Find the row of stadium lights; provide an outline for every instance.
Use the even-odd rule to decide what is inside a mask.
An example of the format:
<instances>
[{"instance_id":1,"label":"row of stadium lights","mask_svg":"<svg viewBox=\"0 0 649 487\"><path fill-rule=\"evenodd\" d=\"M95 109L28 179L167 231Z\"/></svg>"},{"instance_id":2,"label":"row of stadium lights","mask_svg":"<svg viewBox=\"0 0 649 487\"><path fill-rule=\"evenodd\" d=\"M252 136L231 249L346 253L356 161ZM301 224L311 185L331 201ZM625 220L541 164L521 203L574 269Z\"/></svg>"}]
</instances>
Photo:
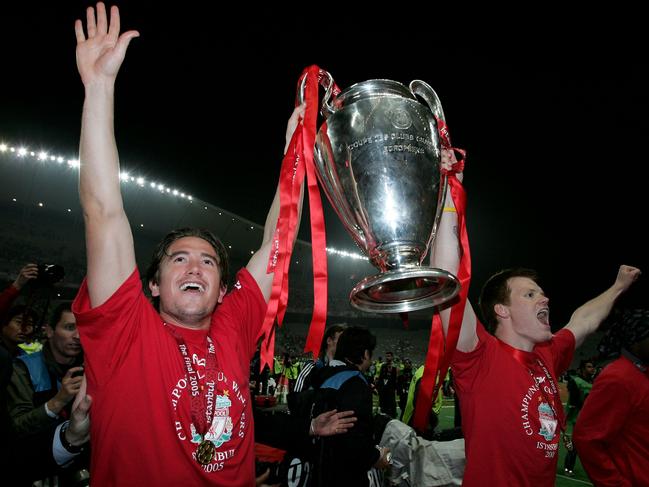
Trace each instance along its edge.
<instances>
[{"instance_id":1,"label":"row of stadium lights","mask_svg":"<svg viewBox=\"0 0 649 487\"><path fill-rule=\"evenodd\" d=\"M60 156L49 155L46 151L35 152L23 147L18 148L2 143L0 145L0 152L6 152L15 153L18 157L23 158L29 156L39 161L47 161L56 162L60 164L66 163L66 159ZM188 200L193 202L193 197L177 190L165 186L165 185L149 181L149 185L152 189L156 189L163 193L168 193ZM147 184L145 178L132 176L127 172L120 172L120 180L125 183L131 182L135 182L138 186L143 187ZM79 169L80 163L79 159L67 159L67 164L71 168Z\"/></svg>"},{"instance_id":2,"label":"row of stadium lights","mask_svg":"<svg viewBox=\"0 0 649 487\"><path fill-rule=\"evenodd\" d=\"M30 157L42 162L47 161L55 162L59 164L67 163L68 167L76 169L80 168L80 161L77 159L67 159L61 156L49 155L46 151L35 152L23 147L14 147L4 143L0 143L0 153L11 153L20 158ZM194 200L192 196L158 183L153 182L149 182L148 186L153 189L186 199L191 203ZM127 172L120 172L120 180L124 183L134 182L140 187L147 186L146 178L132 176ZM363 255L333 248L327 247L327 252L334 255L360 260L367 259ZM38 206L43 207L43 203L39 201ZM208 210L208 206L204 206L204 210ZM67 208L67 212L71 212L71 208ZM249 254L255 254L252 249ZM139 225L144 228L144 223ZM254 226L249 226L252 231ZM16 197L12 201L17 202ZM219 211L219 217L223 213ZM232 249L231 244L227 248ZM232 218L233 223L236 220ZM299 264L298 260L295 264Z\"/></svg>"}]
</instances>

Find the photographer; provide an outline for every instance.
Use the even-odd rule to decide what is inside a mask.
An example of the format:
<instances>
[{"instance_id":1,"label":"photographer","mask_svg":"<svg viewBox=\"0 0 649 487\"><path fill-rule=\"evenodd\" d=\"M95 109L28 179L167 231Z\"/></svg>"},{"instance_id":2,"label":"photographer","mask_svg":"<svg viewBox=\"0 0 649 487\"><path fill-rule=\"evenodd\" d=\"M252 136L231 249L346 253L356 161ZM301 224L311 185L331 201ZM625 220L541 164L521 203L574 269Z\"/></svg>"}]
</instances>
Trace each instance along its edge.
<instances>
[{"instance_id":1,"label":"photographer","mask_svg":"<svg viewBox=\"0 0 649 487\"><path fill-rule=\"evenodd\" d=\"M8 409L15 425L16 432L20 435L32 434L60 423L70 415L71 403L81 386L83 371L83 356L76 324L76 319L70 309L70 302L59 305L55 310L50 323L45 327L48 339L42 351L18 357L8 389Z\"/></svg>"},{"instance_id":2,"label":"photographer","mask_svg":"<svg viewBox=\"0 0 649 487\"><path fill-rule=\"evenodd\" d=\"M92 402L83 385L74 403L70 420L41 432L24 436L17 436L6 407L6 394L13 367L13 360L6 350L0 347L0 419L0 468L4 479L11 479L11 485L18 487L31 487L35 481L58 474L69 469L72 463L80 454L88 442L90 421L89 410ZM73 482L68 484L80 487L81 483L73 483L83 477L84 471L78 471L72 475ZM60 487L64 486L64 482L59 482Z\"/></svg>"},{"instance_id":3,"label":"photographer","mask_svg":"<svg viewBox=\"0 0 649 487\"><path fill-rule=\"evenodd\" d=\"M0 293L0 322L1 326L0 341L0 346L4 347L9 354L13 358L24 353L19 347L20 344L25 342L28 337L32 333L35 322L35 315L26 310L24 306L20 308L16 306L12 308L12 305L19 295L24 286L30 281L37 278L38 274L37 264L30 263L24 266L21 270L16 280Z\"/></svg>"}]
</instances>

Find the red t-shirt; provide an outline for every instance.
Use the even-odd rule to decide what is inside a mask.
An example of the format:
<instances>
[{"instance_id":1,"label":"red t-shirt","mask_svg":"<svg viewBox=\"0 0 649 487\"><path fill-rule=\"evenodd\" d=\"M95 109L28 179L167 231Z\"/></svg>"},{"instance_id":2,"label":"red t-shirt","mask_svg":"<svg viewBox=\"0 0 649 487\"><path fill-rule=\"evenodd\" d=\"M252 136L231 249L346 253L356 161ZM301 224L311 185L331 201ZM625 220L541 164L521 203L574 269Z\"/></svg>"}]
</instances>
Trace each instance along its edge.
<instances>
[{"instance_id":1,"label":"red t-shirt","mask_svg":"<svg viewBox=\"0 0 649 487\"><path fill-rule=\"evenodd\" d=\"M195 459L196 442L191 417L187 372L176 341L164 326L161 318L143 293L137 269L105 303L95 308L90 307L87 285L85 280L73 304L85 357L88 392L93 398L91 413L91 432L92 442L91 475L93 486L167 486L192 485L255 486L254 463L254 432L249 390L249 368L267 304L254 278L243 268L238 274L235 289L225 296L213 315L210 333L215 345L218 368L214 419L208 436L216 446L215 460L203 467ZM204 378L207 350L206 331L174 327L186 341L193 364L200 378Z\"/></svg>"},{"instance_id":2,"label":"red t-shirt","mask_svg":"<svg viewBox=\"0 0 649 487\"><path fill-rule=\"evenodd\" d=\"M574 335L569 330L560 330L550 341L536 346L533 352L519 352L528 367L517 361L511 353L512 349L485 331L481 323L477 323L479 343L475 350L468 353L454 352L452 367L456 388L459 395L463 429L465 437L466 463L463 486L504 486L508 485L538 487L554 486L560 434L560 428L553 410L557 412L560 421L565 420L558 391L554 392L543 370L533 359L535 355L544 363L557 386L556 377L567 369L572 359L575 347Z\"/></svg>"},{"instance_id":3,"label":"red t-shirt","mask_svg":"<svg viewBox=\"0 0 649 487\"><path fill-rule=\"evenodd\" d=\"M578 417L574 432L574 438L578 453L584 468L595 485L605 487L649 487L649 372L642 372L627 358L623 356L608 365L597 378L589 395Z\"/></svg>"}]
</instances>

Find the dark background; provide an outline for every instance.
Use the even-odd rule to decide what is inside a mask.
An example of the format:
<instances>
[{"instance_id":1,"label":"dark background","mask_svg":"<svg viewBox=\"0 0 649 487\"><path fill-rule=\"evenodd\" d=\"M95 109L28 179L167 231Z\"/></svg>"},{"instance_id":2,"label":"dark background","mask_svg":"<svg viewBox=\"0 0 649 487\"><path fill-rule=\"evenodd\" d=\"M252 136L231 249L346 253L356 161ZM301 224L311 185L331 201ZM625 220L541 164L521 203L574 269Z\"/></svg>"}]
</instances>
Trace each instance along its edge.
<instances>
[{"instance_id":1,"label":"dark background","mask_svg":"<svg viewBox=\"0 0 649 487\"><path fill-rule=\"evenodd\" d=\"M330 72L341 89L371 78L388 78L406 83L419 77L438 91L455 144L468 152L465 182L469 199L468 223L473 255L473 299L487 276L501 268L520 265L538 269L553 308L553 325L564 324L575 307L612 284L620 263L636 264L647 272L646 171L648 88L647 44L638 12L626 10L622 4L595 12L592 8L571 14L551 6L527 13L517 10L444 14L432 7L428 12L406 4L338 9L322 4L281 8L243 3L235 5L121 1L122 30L137 29L142 36L132 42L117 82L116 131L123 168L174 186L262 225L275 189L284 141L285 124L292 110L297 79L304 68L313 63ZM3 6L0 37L0 140L41 145L46 150L74 154L77 150L83 90L75 68L73 23L91 2L69 1L61 2L29 2ZM354 245L333 216L328 216L329 245L352 250ZM646 275L627 298L628 304L646 305Z\"/></svg>"}]
</instances>

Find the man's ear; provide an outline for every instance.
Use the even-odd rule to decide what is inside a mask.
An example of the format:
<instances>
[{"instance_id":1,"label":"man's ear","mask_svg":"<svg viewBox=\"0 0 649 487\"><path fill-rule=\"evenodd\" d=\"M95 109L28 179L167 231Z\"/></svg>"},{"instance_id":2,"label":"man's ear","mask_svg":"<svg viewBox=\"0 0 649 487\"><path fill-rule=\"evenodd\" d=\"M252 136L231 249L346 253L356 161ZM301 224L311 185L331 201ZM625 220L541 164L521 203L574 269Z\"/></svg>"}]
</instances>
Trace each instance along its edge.
<instances>
[{"instance_id":1,"label":"man's ear","mask_svg":"<svg viewBox=\"0 0 649 487\"><path fill-rule=\"evenodd\" d=\"M227 285L223 284L221 284L219 292L219 295L217 303L219 304L223 302L222 301L227 291Z\"/></svg>"},{"instance_id":2,"label":"man's ear","mask_svg":"<svg viewBox=\"0 0 649 487\"><path fill-rule=\"evenodd\" d=\"M151 280L148 285L151 292L152 297L158 297L160 296L160 292L158 284L155 281Z\"/></svg>"},{"instance_id":3,"label":"man's ear","mask_svg":"<svg viewBox=\"0 0 649 487\"><path fill-rule=\"evenodd\" d=\"M54 334L54 330L50 324L49 323L44 326L47 338L50 339Z\"/></svg>"},{"instance_id":4,"label":"man's ear","mask_svg":"<svg viewBox=\"0 0 649 487\"><path fill-rule=\"evenodd\" d=\"M510 312L509 307L503 304L495 304L494 306L494 310L497 316L503 319L506 319L510 317Z\"/></svg>"}]
</instances>

